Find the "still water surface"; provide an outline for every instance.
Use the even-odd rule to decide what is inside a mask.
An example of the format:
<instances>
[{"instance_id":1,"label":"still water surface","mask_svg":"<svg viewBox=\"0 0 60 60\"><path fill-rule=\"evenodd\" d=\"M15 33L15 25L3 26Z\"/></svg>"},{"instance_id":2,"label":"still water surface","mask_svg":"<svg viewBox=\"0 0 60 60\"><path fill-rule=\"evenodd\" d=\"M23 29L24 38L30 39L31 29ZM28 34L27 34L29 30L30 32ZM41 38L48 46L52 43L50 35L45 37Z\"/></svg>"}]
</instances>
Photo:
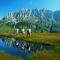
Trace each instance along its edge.
<instances>
[{"instance_id":1,"label":"still water surface","mask_svg":"<svg viewBox=\"0 0 60 60\"><path fill-rule=\"evenodd\" d=\"M52 50L53 47L51 45L47 44L40 43L42 44L40 44L28 42L18 40L20 41L18 41L13 38L14 39L10 38L0 38L0 51L3 51L10 54L16 56L14 55L20 56L24 58L26 58L31 54L35 53L37 51L45 50L49 51ZM9 41L8 42L8 40L9 40Z\"/></svg>"}]
</instances>

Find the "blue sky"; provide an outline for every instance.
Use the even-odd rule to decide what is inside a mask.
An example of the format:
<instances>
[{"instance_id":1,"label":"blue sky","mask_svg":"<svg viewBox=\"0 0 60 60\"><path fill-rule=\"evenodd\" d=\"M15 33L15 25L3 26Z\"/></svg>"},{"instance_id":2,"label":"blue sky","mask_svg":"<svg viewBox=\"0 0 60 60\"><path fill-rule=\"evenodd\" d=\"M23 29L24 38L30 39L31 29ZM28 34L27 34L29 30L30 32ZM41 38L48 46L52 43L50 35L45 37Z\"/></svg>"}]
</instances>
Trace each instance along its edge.
<instances>
[{"instance_id":1,"label":"blue sky","mask_svg":"<svg viewBox=\"0 0 60 60\"><path fill-rule=\"evenodd\" d=\"M56 10L60 10L60 0L0 0L0 19L4 16L8 14L8 12L12 12L17 11L23 8L33 8L31 9L36 8L40 9L44 8L49 9L55 11Z\"/></svg>"}]
</instances>

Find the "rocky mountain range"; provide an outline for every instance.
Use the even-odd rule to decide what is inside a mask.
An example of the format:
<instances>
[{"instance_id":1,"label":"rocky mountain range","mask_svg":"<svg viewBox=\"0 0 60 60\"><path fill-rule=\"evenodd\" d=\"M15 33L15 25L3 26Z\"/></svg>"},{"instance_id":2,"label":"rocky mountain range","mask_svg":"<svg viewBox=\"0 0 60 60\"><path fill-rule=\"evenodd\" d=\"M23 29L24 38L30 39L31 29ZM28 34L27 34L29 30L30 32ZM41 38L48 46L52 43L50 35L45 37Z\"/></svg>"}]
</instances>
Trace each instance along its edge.
<instances>
[{"instance_id":1,"label":"rocky mountain range","mask_svg":"<svg viewBox=\"0 0 60 60\"><path fill-rule=\"evenodd\" d=\"M35 28L33 30L43 31L41 32L45 31L52 32L60 32L60 10L54 11L49 10L45 9L39 9L35 8L37 9L21 9L20 11L11 13L7 13L9 14L2 19L3 21L9 23L7 22L11 22L14 23L18 25L18 22L20 25L20 22L25 21L27 22L28 20L28 24L26 25L30 24L31 28ZM35 22L35 23L34 24L34 22ZM24 23L23 22L23 24L24 24Z\"/></svg>"}]
</instances>

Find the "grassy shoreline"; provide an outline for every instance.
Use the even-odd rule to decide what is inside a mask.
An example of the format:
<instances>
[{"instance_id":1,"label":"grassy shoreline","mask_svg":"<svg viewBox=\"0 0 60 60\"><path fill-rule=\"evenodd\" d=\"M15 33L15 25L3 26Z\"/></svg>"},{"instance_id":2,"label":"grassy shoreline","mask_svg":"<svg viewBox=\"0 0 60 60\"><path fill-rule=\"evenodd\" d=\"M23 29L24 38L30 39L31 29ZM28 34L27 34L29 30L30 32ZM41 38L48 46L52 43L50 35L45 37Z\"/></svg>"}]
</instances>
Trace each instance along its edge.
<instances>
[{"instance_id":1,"label":"grassy shoreline","mask_svg":"<svg viewBox=\"0 0 60 60\"><path fill-rule=\"evenodd\" d=\"M32 33L31 36L26 36L28 35L23 36L20 32L20 34L14 33L6 33L0 32L0 36L4 37L4 36L17 39L18 40L22 40L31 42L40 43L51 43L58 42L59 41L60 43L60 33Z\"/></svg>"}]
</instances>

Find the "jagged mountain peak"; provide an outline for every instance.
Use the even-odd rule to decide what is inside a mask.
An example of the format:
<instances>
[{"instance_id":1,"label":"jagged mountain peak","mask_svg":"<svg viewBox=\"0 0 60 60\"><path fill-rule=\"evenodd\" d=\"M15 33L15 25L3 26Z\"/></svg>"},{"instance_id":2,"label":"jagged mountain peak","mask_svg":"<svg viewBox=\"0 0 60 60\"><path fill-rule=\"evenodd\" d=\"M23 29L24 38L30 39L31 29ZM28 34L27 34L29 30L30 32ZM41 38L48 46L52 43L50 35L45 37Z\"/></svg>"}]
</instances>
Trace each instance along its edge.
<instances>
[{"instance_id":1,"label":"jagged mountain peak","mask_svg":"<svg viewBox=\"0 0 60 60\"><path fill-rule=\"evenodd\" d=\"M46 20L52 19L52 18L56 20L59 20L60 18L60 13L59 15L60 11L60 10L56 11L53 12L53 11L46 9L42 8L44 9L39 9L35 8L35 9L24 8L22 9L17 12L11 13L13 12L9 13L8 14L8 15L4 18L8 20L8 18L13 18L11 19L15 18L17 20L23 19L27 17L32 17L39 20L41 17L45 19Z\"/></svg>"}]
</instances>

